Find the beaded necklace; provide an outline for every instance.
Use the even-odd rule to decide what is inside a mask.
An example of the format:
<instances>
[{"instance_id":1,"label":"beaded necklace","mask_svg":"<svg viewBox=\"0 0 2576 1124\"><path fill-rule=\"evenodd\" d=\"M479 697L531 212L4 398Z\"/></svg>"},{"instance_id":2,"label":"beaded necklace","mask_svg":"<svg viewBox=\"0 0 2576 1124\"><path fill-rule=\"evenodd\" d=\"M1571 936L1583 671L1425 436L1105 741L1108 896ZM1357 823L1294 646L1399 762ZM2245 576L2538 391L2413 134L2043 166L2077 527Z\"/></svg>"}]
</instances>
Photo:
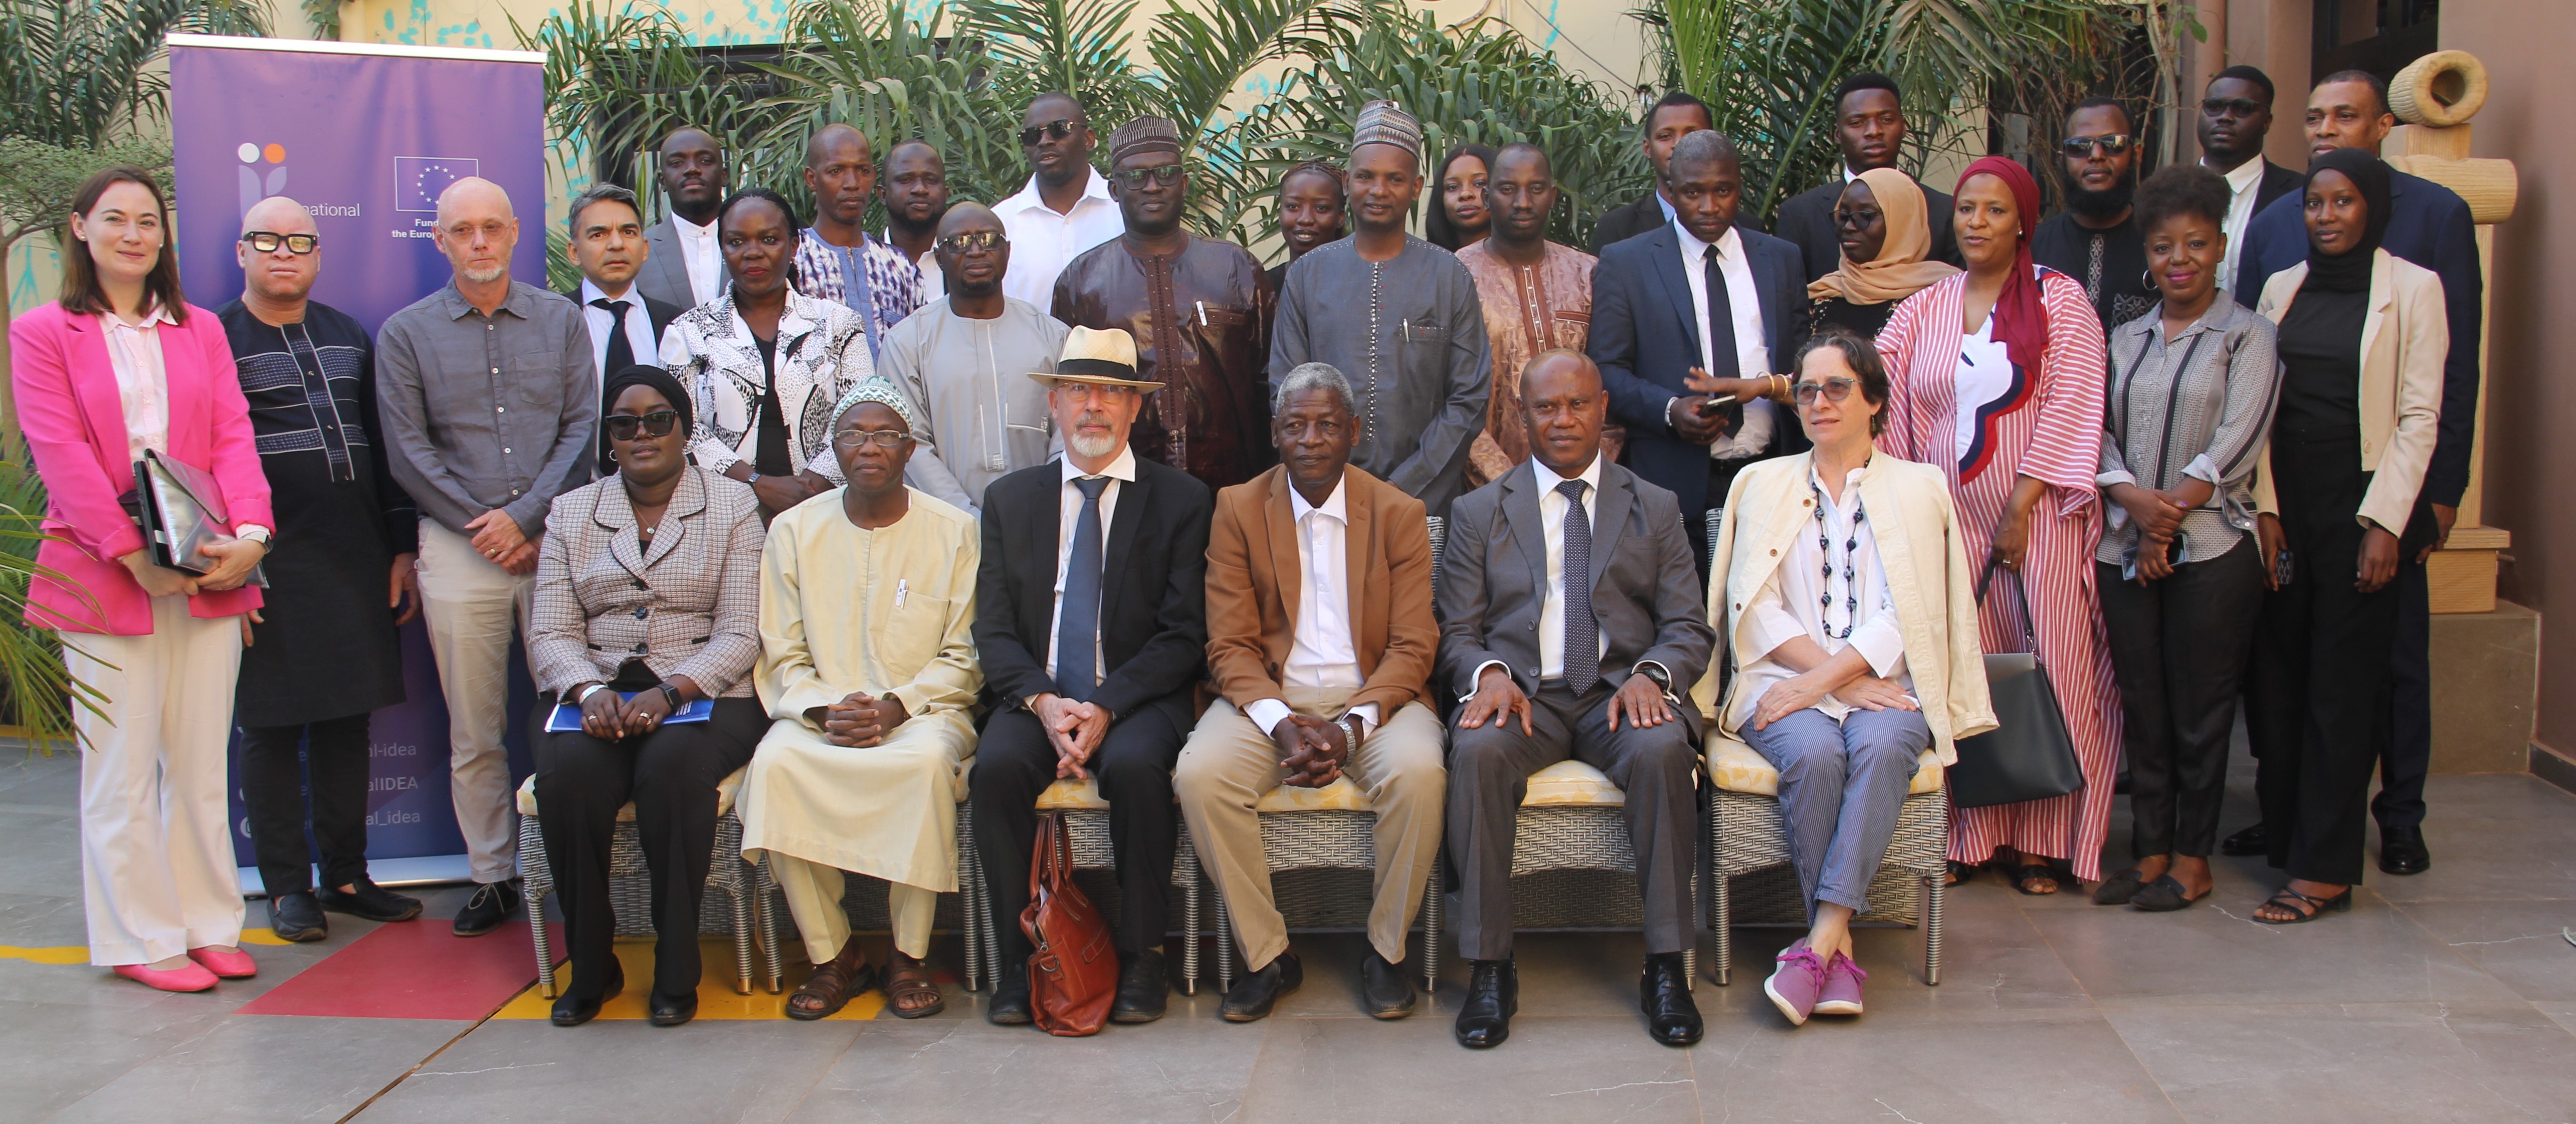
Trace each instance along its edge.
<instances>
[{"instance_id":1,"label":"beaded necklace","mask_svg":"<svg viewBox=\"0 0 2576 1124\"><path fill-rule=\"evenodd\" d=\"M1843 545L1841 575L1845 584L1846 622L1838 634L1833 629L1829 620L1832 601L1830 586L1835 572L1833 550L1826 528L1826 499L1817 481L1811 475L1810 481L1820 551L1824 559L1821 570L1825 591L1820 598L1820 619L1824 632L1829 638L1848 640L1857 623L1856 571L1857 535L1865 521L1865 507L1856 492L1853 497L1855 505L1850 527Z\"/></svg>"}]
</instances>

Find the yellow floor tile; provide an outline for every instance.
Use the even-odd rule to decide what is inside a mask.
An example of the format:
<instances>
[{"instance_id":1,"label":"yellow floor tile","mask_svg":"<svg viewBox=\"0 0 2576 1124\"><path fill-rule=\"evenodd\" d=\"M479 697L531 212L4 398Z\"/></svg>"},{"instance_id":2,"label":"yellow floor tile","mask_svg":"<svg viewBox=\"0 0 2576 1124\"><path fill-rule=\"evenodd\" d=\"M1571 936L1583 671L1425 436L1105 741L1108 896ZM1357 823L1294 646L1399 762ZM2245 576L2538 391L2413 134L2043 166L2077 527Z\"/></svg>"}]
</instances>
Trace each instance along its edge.
<instances>
[{"instance_id":1,"label":"yellow floor tile","mask_svg":"<svg viewBox=\"0 0 2576 1124\"><path fill-rule=\"evenodd\" d=\"M752 995L739 995L734 989L735 953L730 940L701 941L702 972L697 1018L721 1020L784 1019L786 1000L811 972L811 965L796 963L785 964L782 993L772 995L756 981ZM604 1003L598 1019L644 1020L648 1016L647 1005L654 963L653 948L650 940L620 940L614 947L627 981L620 995ZM549 1019L553 1001L541 996L533 985L506 1003L493 1017L499 1019ZM881 988L854 997L830 1020L864 1020L876 1017L887 1001ZM557 968L558 984L569 984L569 965Z\"/></svg>"}]
</instances>

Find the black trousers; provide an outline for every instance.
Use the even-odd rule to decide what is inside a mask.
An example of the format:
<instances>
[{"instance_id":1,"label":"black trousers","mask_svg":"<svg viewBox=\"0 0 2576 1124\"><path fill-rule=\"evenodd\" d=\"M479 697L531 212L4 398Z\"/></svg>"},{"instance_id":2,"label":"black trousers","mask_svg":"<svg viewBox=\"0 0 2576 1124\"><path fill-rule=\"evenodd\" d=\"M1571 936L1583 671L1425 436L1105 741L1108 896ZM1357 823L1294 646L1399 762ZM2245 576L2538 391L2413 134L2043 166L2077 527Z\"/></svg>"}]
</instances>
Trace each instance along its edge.
<instances>
[{"instance_id":1,"label":"black trousers","mask_svg":"<svg viewBox=\"0 0 2576 1124\"><path fill-rule=\"evenodd\" d=\"M2367 595L2354 589L2362 530L2355 516L2371 475L2360 470L2357 441L2284 441L2276 434L2272 454L2295 573L2293 584L2267 595L2258 629L2249 687L2248 731L2259 760L2257 782L2271 864L2294 878L2347 886L2362 881L2369 780L2390 737L2390 690L2401 599L2395 583Z\"/></svg>"},{"instance_id":2,"label":"black trousers","mask_svg":"<svg viewBox=\"0 0 2576 1124\"><path fill-rule=\"evenodd\" d=\"M2410 551L2394 582L2400 601L2393 673L2391 738L2380 760L2381 789L2371 808L2383 831L2420 828L2426 816L2424 792L2430 765L2432 728L2429 674L2429 599L2426 566L2413 562Z\"/></svg>"},{"instance_id":3,"label":"black trousers","mask_svg":"<svg viewBox=\"0 0 2576 1124\"><path fill-rule=\"evenodd\" d=\"M1124 958L1162 944L1169 929L1168 895L1179 819L1170 777L1186 738L1159 707L1148 705L1113 721L1089 767L1110 810L1110 828L1121 907L1113 929L1117 950ZM1014 706L994 714L981 735L970 780L975 840L988 886L1005 987L1026 986L1019 968L1034 951L1019 922L1030 899L1028 882L1037 823L1036 800L1056 778L1057 756L1035 714Z\"/></svg>"},{"instance_id":4,"label":"black trousers","mask_svg":"<svg viewBox=\"0 0 2576 1124\"><path fill-rule=\"evenodd\" d=\"M2265 591L2259 546L2250 534L2221 556L2178 566L2168 578L2145 585L2123 580L2118 565L2097 564L2099 597L2114 668L2125 711L2124 748L2131 773L2132 853L2135 858L2172 854L2205 859L2215 849L2232 727Z\"/></svg>"},{"instance_id":5,"label":"black trousers","mask_svg":"<svg viewBox=\"0 0 2576 1124\"><path fill-rule=\"evenodd\" d=\"M568 994L593 999L603 992L615 960L612 944L616 926L609 892L611 851L619 810L631 800L636 806L636 826L650 876L652 922L657 935L653 991L670 999L694 994L702 974L698 943L701 905L714 842L719 782L746 764L771 723L756 698L718 698L709 722L664 726L646 735L608 741L583 732L543 733L555 702L547 693L533 716L536 794L546 855L564 917L572 971Z\"/></svg>"},{"instance_id":6,"label":"black trousers","mask_svg":"<svg viewBox=\"0 0 2576 1124\"><path fill-rule=\"evenodd\" d=\"M312 862L318 849L324 887L340 887L365 876L370 758L369 713L307 724L244 728L242 785L248 823L265 891L272 898L313 889Z\"/></svg>"}]
</instances>

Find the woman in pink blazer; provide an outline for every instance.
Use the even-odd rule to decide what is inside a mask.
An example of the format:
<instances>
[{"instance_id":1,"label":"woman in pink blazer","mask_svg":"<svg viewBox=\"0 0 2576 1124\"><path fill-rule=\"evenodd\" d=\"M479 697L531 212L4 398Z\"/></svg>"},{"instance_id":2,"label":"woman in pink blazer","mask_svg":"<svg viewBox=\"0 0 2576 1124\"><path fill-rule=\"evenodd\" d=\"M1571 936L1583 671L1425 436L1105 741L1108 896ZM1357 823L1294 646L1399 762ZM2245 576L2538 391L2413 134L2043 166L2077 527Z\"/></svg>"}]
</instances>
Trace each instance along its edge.
<instances>
[{"instance_id":1,"label":"woman in pink blazer","mask_svg":"<svg viewBox=\"0 0 2576 1124\"><path fill-rule=\"evenodd\" d=\"M23 432L50 498L26 620L64 633L66 665L103 713L76 707L74 724L84 744L81 800L84 892L92 962L164 991L201 991L256 970L238 946L244 915L229 838L225 785L233 689L250 614L261 604L259 591L244 585L268 547L271 501L224 331L214 314L185 302L166 240L167 202L147 174L113 167L90 178L77 196L67 233L62 298L17 319L10 327L13 386ZM213 474L238 539L207 548L203 576L156 566L120 497L136 488L133 465L149 449Z\"/></svg>"}]
</instances>

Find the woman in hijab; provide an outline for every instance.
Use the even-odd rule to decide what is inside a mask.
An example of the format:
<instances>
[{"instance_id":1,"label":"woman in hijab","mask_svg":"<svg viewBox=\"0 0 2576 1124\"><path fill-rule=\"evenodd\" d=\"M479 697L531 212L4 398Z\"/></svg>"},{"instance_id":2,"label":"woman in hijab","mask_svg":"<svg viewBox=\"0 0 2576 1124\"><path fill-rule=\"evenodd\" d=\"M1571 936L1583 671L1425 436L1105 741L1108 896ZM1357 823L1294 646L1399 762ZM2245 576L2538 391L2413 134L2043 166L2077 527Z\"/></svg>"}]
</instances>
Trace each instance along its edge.
<instances>
[{"instance_id":1,"label":"woman in hijab","mask_svg":"<svg viewBox=\"0 0 2576 1124\"><path fill-rule=\"evenodd\" d=\"M1836 324L1870 339L1879 332L1900 302L1925 288L1960 272L1955 266L1926 260L1932 241L1925 196L1913 178L1891 167L1864 171L1844 188L1833 215L1842 251L1839 268L1807 286L1811 304L1811 332Z\"/></svg>"},{"instance_id":2,"label":"woman in hijab","mask_svg":"<svg viewBox=\"0 0 2576 1124\"><path fill-rule=\"evenodd\" d=\"M1425 241L1454 252L1487 237L1491 228L1491 202L1487 195L1488 182L1498 151L1490 146L1470 143L1456 146L1444 157L1430 184L1435 190L1424 218Z\"/></svg>"},{"instance_id":3,"label":"woman in hijab","mask_svg":"<svg viewBox=\"0 0 2576 1124\"><path fill-rule=\"evenodd\" d=\"M1968 166L1955 197L1954 229L1968 269L1903 299L1876 338L1891 380L1890 420L1877 445L1898 458L1945 467L1972 566L1977 569L1981 650L1990 653L2034 651L2048 669L2085 781L2074 793L2040 800L1954 811L1951 850L1954 880L1968 873L1962 864L1996 860L2023 894L2054 894L2067 876L2055 862L2071 860L2074 879L2098 880L2120 741L2120 711L2098 605L2093 559L2104 524L2097 485L2106 364L2101 325L2079 282L2033 264L2028 244L2041 207L2038 186L2018 162L1991 156Z\"/></svg>"},{"instance_id":4,"label":"woman in hijab","mask_svg":"<svg viewBox=\"0 0 2576 1124\"><path fill-rule=\"evenodd\" d=\"M2387 697L2399 607L2392 581L2402 556L2431 542L2433 524L2419 488L2435 442L2448 335L2439 277L2380 248L2390 211L2390 171L2367 150L2341 149L2318 156L2308 172L2303 199L2310 254L2268 280L2255 311L2275 323L2284 374L2265 462L2257 475L2258 538L2271 569L2249 684L2248 733L2255 755L2271 865L2285 870L2290 882L2251 915L2258 923L2291 924L2350 909L2352 886L2360 881L2370 773L2390 736Z\"/></svg>"}]
</instances>

